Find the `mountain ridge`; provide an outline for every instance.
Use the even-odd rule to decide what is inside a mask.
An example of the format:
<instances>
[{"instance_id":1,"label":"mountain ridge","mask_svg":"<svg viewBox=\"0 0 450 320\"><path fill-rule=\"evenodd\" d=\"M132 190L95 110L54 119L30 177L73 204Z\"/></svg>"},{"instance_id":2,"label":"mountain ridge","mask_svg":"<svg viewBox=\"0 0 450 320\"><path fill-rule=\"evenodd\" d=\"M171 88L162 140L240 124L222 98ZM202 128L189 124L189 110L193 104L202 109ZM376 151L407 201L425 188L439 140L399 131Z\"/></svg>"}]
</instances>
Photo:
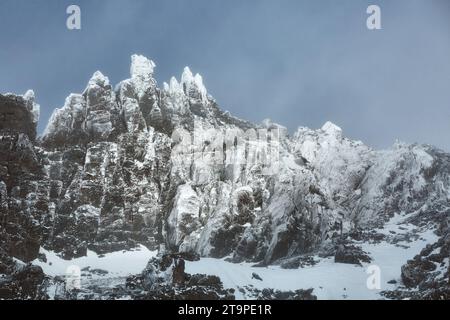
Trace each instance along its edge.
<instances>
[{"instance_id":1,"label":"mountain ridge","mask_svg":"<svg viewBox=\"0 0 450 320\"><path fill-rule=\"evenodd\" d=\"M405 214L421 228L439 229L450 214L450 154L428 145L396 144L392 149L376 151L357 141L346 138L338 126L327 121L318 131L300 126L291 137L284 127L267 120L258 125L237 118L222 110L204 87L202 78L185 67L179 83L174 77L160 89L153 77L155 63L143 56L133 55L129 78L118 83L114 88L101 72L95 71L82 94L70 94L62 108L54 111L42 136L35 141L37 106L30 91L24 97L0 96L0 115L10 114L8 104L1 101L16 100L28 116L26 121L18 114L13 114L14 121L0 121L0 149L5 150L0 157L0 189L2 208L2 239L7 254L27 262L38 258L40 247L56 252L65 259L84 256L89 249L99 254L134 248L142 244L153 250L192 253L205 257L226 258L234 262L252 262L262 265L279 264L309 254L346 256L342 252L355 238L376 241L377 234L372 232L397 214ZM356 249L348 249L356 255Z\"/></svg>"}]
</instances>

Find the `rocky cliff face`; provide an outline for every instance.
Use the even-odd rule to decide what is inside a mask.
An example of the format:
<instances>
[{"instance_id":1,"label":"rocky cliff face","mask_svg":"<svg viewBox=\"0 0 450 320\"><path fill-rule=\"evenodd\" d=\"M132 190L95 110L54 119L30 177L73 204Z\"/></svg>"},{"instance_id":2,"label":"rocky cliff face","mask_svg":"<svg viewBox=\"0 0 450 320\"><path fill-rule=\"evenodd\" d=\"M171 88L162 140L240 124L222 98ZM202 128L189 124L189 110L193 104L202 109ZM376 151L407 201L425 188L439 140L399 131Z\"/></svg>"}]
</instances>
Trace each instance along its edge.
<instances>
[{"instance_id":1,"label":"rocky cliff face","mask_svg":"<svg viewBox=\"0 0 450 320\"><path fill-rule=\"evenodd\" d=\"M48 180L44 170L45 155L35 142L37 121L39 116L39 105L34 103L34 94L31 90L23 96L8 95L0 95L0 245L0 299L20 298L25 299L37 299L45 297L45 293L40 289L45 276L41 268L16 261L13 257L28 263L37 257L46 233L45 227L49 212L48 185Z\"/></svg>"},{"instance_id":2,"label":"rocky cliff face","mask_svg":"<svg viewBox=\"0 0 450 320\"><path fill-rule=\"evenodd\" d=\"M187 243L205 223L211 213L206 212L200 217L200 207L190 206L187 212L183 212L184 191L193 193L195 199L198 191L191 189L221 180L225 170L214 164L208 168L199 161L188 160L190 154L194 151L184 138L194 131L196 124L204 144L212 138L204 135L225 128L252 128L251 124L232 117L219 109L214 101L206 92L199 75L193 76L188 67L183 71L180 84L174 77L163 89L158 89L153 78L154 63L141 56L132 56L131 78L121 82L114 91L107 78L98 72L93 75L85 91L80 95L73 94L68 97L63 108L55 111L42 138L42 144L48 159L46 167L50 185L50 206L55 210L46 245L61 252L66 257L84 255L88 247L98 252L103 252L132 247L139 243L152 247L163 243L174 249L180 247L186 250L203 250L194 243ZM203 199L206 203L208 195L203 193Z\"/></svg>"},{"instance_id":3,"label":"rocky cliff face","mask_svg":"<svg viewBox=\"0 0 450 320\"><path fill-rule=\"evenodd\" d=\"M155 64L144 57L135 55L132 59L130 78L113 87L105 75L95 72L83 93L70 95L61 109L55 110L42 137L35 141L38 108L30 91L22 97L10 95L0 96L0 207L2 247L11 255L25 261L36 258L40 246L53 250L66 258L85 255L88 248L99 253L131 248L139 244L175 252L195 252L202 256L221 257L229 256L234 261L252 261L267 264L319 250L342 239L347 234L357 233L364 229L380 226L395 213L407 213L422 221L438 226L442 217L450 216L450 155L430 146L398 144L386 151L374 151L360 142L347 139L340 128L329 122L320 129L299 128L292 137L288 135L285 128L269 121L256 125L236 118L221 110L204 86L202 78L185 68L180 81L173 78L159 89L153 75Z\"/></svg>"},{"instance_id":4,"label":"rocky cliff face","mask_svg":"<svg viewBox=\"0 0 450 320\"><path fill-rule=\"evenodd\" d=\"M13 256L25 261L31 261L37 256L42 239L45 232L42 227L48 213L48 182L43 167L44 156L42 150L35 145L36 127L40 107L34 103L34 95L30 90L22 97L11 95L0 95L0 220L1 224L0 237L3 249Z\"/></svg>"}]
</instances>

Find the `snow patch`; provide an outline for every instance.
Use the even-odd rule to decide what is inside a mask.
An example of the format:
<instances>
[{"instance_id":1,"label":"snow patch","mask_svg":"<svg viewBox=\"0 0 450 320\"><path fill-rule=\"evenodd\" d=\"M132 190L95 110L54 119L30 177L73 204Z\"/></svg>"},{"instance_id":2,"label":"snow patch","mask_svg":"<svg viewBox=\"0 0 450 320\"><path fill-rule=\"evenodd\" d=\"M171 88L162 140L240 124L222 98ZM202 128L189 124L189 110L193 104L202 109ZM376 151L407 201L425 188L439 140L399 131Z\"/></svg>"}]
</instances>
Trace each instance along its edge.
<instances>
[{"instance_id":1,"label":"snow patch","mask_svg":"<svg viewBox=\"0 0 450 320\"><path fill-rule=\"evenodd\" d=\"M88 87L100 85L101 86L105 86L109 85L109 78L104 75L99 71L96 71L92 76L88 83Z\"/></svg>"},{"instance_id":2,"label":"snow patch","mask_svg":"<svg viewBox=\"0 0 450 320\"><path fill-rule=\"evenodd\" d=\"M333 257L322 259L318 257L313 258L320 261L315 265L297 269L283 269L278 266L254 267L249 263L234 264L221 259L205 258L195 262L186 262L186 272L193 274L198 273L220 276L225 288L235 288L238 300L248 298L238 289L247 286L252 286L258 289L271 288L284 291L293 291L299 289L314 288L313 294L317 295L318 299L384 299L380 294L382 290L395 290L395 284L386 283L393 279L399 282L401 278L401 267L429 243L436 241L437 237L431 229L420 233L418 240L410 242L400 242L401 246L385 242L374 244L363 244L362 249L368 253L374 259L370 264L366 263L362 267L349 264L335 263ZM367 289L367 280L370 275L365 272L370 265L375 265L379 267L381 272L381 290L376 290ZM397 214L381 231L386 234L394 230L399 230L399 225L405 217ZM252 278L252 272L257 274L264 280L260 281ZM407 225L405 232L410 232L415 226ZM401 224L401 228L405 228L405 224Z\"/></svg>"},{"instance_id":3,"label":"snow patch","mask_svg":"<svg viewBox=\"0 0 450 320\"><path fill-rule=\"evenodd\" d=\"M188 96L189 96L191 91L200 93L201 98L202 102L207 100L207 92L206 88L203 83L203 79L201 75L197 73L195 76L194 76L189 67L186 66L181 77L181 83L185 91Z\"/></svg>"},{"instance_id":4,"label":"snow patch","mask_svg":"<svg viewBox=\"0 0 450 320\"><path fill-rule=\"evenodd\" d=\"M43 262L36 259L32 263L42 268L45 274L52 276L64 276L68 267L75 265L82 269L86 268L103 270L108 271L107 277L115 276L118 277L123 276L127 276L141 273L144 269L150 259L156 256L157 251L151 251L141 244L138 248L132 251L119 251L110 253L100 256L94 252L89 250L87 252L87 256L73 259L71 260L65 260L60 257L54 252L41 248L40 253L46 256L47 262Z\"/></svg>"}]
</instances>

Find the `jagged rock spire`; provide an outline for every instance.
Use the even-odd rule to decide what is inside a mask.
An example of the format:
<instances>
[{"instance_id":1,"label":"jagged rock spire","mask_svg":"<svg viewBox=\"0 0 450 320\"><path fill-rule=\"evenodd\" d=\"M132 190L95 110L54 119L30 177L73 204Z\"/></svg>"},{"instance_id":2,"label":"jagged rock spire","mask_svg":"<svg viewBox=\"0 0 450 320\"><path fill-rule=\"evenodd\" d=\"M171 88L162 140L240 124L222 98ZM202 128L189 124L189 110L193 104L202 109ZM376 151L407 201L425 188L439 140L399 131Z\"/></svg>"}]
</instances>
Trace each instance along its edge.
<instances>
[{"instance_id":1,"label":"jagged rock spire","mask_svg":"<svg viewBox=\"0 0 450 320\"><path fill-rule=\"evenodd\" d=\"M154 62L141 55L135 54L131 56L131 62L130 71L131 81L134 85L135 90L138 96L140 100L148 89L156 86L156 82L153 77L153 73L156 66Z\"/></svg>"},{"instance_id":2,"label":"jagged rock spire","mask_svg":"<svg viewBox=\"0 0 450 320\"><path fill-rule=\"evenodd\" d=\"M186 94L186 95L201 98L201 100L207 100L207 91L204 85L202 76L198 73L194 76L189 67L186 66L182 74L181 79L181 83Z\"/></svg>"},{"instance_id":3,"label":"jagged rock spire","mask_svg":"<svg viewBox=\"0 0 450 320\"><path fill-rule=\"evenodd\" d=\"M154 69L157 65L152 61L141 55L134 54L131 57L130 76L133 78L149 78L153 76Z\"/></svg>"}]
</instances>

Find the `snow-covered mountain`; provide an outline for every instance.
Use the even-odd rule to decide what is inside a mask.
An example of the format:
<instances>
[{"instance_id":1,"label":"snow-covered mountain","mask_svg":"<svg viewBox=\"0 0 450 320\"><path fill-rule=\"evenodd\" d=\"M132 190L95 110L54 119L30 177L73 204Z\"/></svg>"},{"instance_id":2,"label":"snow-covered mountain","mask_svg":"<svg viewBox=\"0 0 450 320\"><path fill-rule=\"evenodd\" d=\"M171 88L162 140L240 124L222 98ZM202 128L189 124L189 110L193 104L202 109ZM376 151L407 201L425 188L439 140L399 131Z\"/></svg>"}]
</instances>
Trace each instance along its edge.
<instances>
[{"instance_id":1,"label":"snow-covered mountain","mask_svg":"<svg viewBox=\"0 0 450 320\"><path fill-rule=\"evenodd\" d=\"M20 290L11 286L18 271L40 274L35 264L19 268L11 257L26 262L44 260L43 252L52 252L65 259L81 258L92 252L103 255L122 250L132 251L142 245L161 254L179 252L196 256L228 260L234 263L256 263L260 266L277 265L287 268L299 268L311 257L333 258L338 262L364 264L374 258L360 248L376 242L387 246L401 243L431 231L437 232L428 253L424 251L401 269L404 286L418 288L424 297L449 298L450 214L450 154L428 145L410 145L398 143L388 150L376 151L360 142L346 138L341 128L329 122L317 130L301 127L291 136L284 127L269 120L257 125L241 120L220 109L205 87L201 76L185 68L179 81L173 78L159 89L153 75L156 64L143 56L135 55L131 58L130 78L113 87L101 72L95 72L83 93L69 95L62 108L55 110L42 137L35 138L39 109L31 90L22 96L0 94L0 220L1 224L0 273L7 275L12 295L21 296ZM398 229L383 233L399 214L403 217ZM407 294L396 287L387 297L402 297Z\"/></svg>"}]
</instances>

